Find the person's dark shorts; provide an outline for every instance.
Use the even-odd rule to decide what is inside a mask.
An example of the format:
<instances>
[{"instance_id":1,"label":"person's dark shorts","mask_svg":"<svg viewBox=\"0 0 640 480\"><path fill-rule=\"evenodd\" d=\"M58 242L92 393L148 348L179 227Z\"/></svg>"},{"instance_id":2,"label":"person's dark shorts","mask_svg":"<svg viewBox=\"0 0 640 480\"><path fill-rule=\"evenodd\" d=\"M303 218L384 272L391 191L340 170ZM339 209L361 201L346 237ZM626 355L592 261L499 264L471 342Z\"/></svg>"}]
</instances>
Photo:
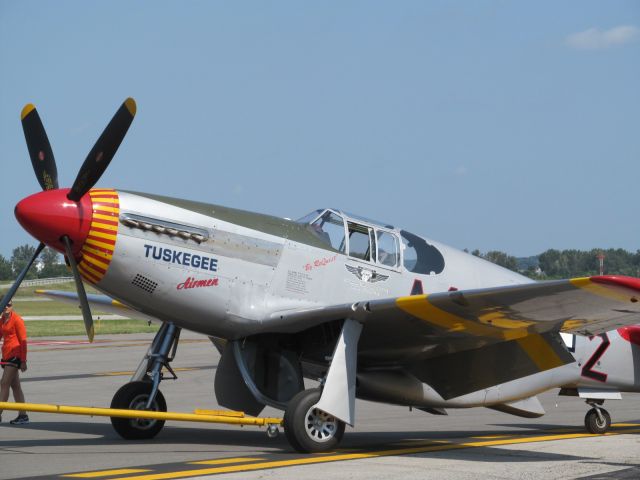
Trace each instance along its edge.
<instances>
[{"instance_id":1,"label":"person's dark shorts","mask_svg":"<svg viewBox=\"0 0 640 480\"><path fill-rule=\"evenodd\" d=\"M10 366L14 366L19 369L21 365L21 360L17 357L12 357L8 359L2 359L1 361L2 365L1 365L3 369L8 365L5 364L10 364Z\"/></svg>"}]
</instances>

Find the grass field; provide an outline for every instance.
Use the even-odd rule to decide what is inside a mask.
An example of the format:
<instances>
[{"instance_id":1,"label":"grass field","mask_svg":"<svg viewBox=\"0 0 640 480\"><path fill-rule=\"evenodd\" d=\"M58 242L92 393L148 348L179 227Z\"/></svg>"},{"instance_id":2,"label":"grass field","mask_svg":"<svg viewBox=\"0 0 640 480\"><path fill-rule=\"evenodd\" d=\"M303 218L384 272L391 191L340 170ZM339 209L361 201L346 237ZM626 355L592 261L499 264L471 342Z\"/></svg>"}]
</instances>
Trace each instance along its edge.
<instances>
[{"instance_id":1,"label":"grass field","mask_svg":"<svg viewBox=\"0 0 640 480\"><path fill-rule=\"evenodd\" d=\"M28 338L57 336L72 335L86 335L86 333L83 321L49 320L43 321L34 320L25 322L27 331ZM148 325L147 321L139 320L108 320L106 321L94 321L94 327L96 336L103 334L147 333L156 333L160 324L154 324Z\"/></svg>"},{"instance_id":2,"label":"grass field","mask_svg":"<svg viewBox=\"0 0 640 480\"><path fill-rule=\"evenodd\" d=\"M27 316L39 316L44 315L48 316L61 315L82 315L80 308L70 304L58 302L53 300L49 301L23 301L16 298L14 301L14 308L17 313L24 317ZM104 313L96 309L92 309L93 316L99 315Z\"/></svg>"},{"instance_id":3,"label":"grass field","mask_svg":"<svg viewBox=\"0 0 640 480\"><path fill-rule=\"evenodd\" d=\"M36 295L35 292L37 290L53 290L74 291L76 290L74 281L70 281L63 283L56 284L37 286L27 287L21 286L18 290L14 298L25 297L31 297ZM95 289L88 284L84 283L85 289L87 293L100 293ZM0 290L0 293L4 294L9 288L4 288Z\"/></svg>"},{"instance_id":4,"label":"grass field","mask_svg":"<svg viewBox=\"0 0 640 480\"><path fill-rule=\"evenodd\" d=\"M81 315L80 307L52 300L48 301L41 301L47 297L36 294L35 290L52 290L75 291L75 285L73 281L65 283L33 287L20 287L14 297L14 310L23 317L34 316L46 316ZM84 324L82 320L26 320L26 326L29 338L37 337L67 335L86 335ZM155 324L150 325L144 320L135 319L113 320L99 320L95 318L106 313L93 308L92 313L94 320L94 327L97 335L102 334L137 333L156 332L159 325ZM86 293L101 293L90 286L85 284ZM0 291L1 296L9 289L5 288Z\"/></svg>"}]
</instances>

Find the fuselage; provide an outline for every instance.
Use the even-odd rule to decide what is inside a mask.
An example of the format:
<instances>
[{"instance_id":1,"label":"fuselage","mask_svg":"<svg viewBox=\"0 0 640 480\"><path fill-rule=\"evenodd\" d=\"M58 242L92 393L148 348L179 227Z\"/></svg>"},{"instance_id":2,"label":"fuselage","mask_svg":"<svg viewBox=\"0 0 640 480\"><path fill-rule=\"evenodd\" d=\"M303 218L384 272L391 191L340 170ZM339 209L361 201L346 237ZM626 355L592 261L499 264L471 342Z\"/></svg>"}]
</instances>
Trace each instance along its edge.
<instances>
[{"instance_id":1,"label":"fuselage","mask_svg":"<svg viewBox=\"0 0 640 480\"><path fill-rule=\"evenodd\" d=\"M578 335L562 335L567 347L577 361L573 365L576 370L576 379L564 386L571 388L636 392L640 391L640 325L633 325L590 337Z\"/></svg>"},{"instance_id":2,"label":"fuselage","mask_svg":"<svg viewBox=\"0 0 640 480\"><path fill-rule=\"evenodd\" d=\"M99 290L129 306L148 315L206 335L233 340L272 331L271 319L274 312L296 311L338 304L452 290L463 290L528 283L532 280L457 249L388 225L365 219L334 209L317 210L300 222L208 204L146 194L94 188L80 206L66 205L57 210L76 208L65 222L65 231L69 231L76 215L74 246L82 276ZM608 382L586 376L582 364L592 358L598 346L584 337L579 337L574 349L577 362L455 398L444 399L428 385L393 374L364 372L361 381L361 392L373 391L373 399L395 403L442 407L465 407L512 401L557 386ZM624 361L630 368L610 368L609 384L623 385L627 390L638 389L639 381L635 373L637 348L614 331L609 337L622 347L615 362ZM19 203L16 212L21 223L36 236L46 229L48 237L44 241L57 249L53 222L34 233Z\"/></svg>"},{"instance_id":3,"label":"fuselage","mask_svg":"<svg viewBox=\"0 0 640 480\"><path fill-rule=\"evenodd\" d=\"M398 244L398 260L391 266L377 259L349 256L351 235L347 232L343 251L333 248L313 233L308 224L219 206L130 192L117 192L117 232L105 242L88 235L87 247L107 250L108 262L99 263L94 257L83 255L80 263L83 275L100 290L142 312L204 334L233 339L265 330L270 314L274 312L421 293L504 285L530 282L527 278L451 247L406 233L422 240L430 247L428 254L437 265L429 274L412 272L406 259L407 247L401 230L379 225L335 211L344 221L346 230L354 225L390 236ZM94 198L94 212L104 207ZM93 218L93 225L100 225L102 218Z\"/></svg>"}]
</instances>

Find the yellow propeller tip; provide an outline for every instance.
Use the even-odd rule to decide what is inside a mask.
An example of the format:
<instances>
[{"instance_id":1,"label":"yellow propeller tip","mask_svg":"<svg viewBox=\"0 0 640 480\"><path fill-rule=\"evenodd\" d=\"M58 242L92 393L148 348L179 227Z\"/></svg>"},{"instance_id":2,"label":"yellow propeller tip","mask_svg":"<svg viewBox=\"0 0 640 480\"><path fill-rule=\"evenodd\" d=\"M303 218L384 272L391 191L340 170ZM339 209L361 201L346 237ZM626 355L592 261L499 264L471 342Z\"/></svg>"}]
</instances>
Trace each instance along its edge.
<instances>
[{"instance_id":1,"label":"yellow propeller tip","mask_svg":"<svg viewBox=\"0 0 640 480\"><path fill-rule=\"evenodd\" d=\"M94 337L94 329L93 324L88 331L87 329L87 335L90 343L93 343Z\"/></svg>"},{"instance_id":2,"label":"yellow propeller tip","mask_svg":"<svg viewBox=\"0 0 640 480\"><path fill-rule=\"evenodd\" d=\"M29 103L30 104L25 105L22 110L21 113L21 120L25 120L24 119L31 111L35 110L35 106L33 104Z\"/></svg>"},{"instance_id":3,"label":"yellow propeller tip","mask_svg":"<svg viewBox=\"0 0 640 480\"><path fill-rule=\"evenodd\" d=\"M136 103L134 99L130 97L126 99L124 103L126 107L132 116L135 116L137 109Z\"/></svg>"}]
</instances>

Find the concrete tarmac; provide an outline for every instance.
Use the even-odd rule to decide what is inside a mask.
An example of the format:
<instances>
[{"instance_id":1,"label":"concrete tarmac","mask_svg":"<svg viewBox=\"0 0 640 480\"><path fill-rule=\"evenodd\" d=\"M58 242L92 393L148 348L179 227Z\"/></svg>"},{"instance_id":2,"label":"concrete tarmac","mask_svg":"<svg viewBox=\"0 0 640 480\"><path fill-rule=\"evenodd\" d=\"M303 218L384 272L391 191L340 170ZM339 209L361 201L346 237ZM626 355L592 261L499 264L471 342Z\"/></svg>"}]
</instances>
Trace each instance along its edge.
<instances>
[{"instance_id":1,"label":"concrete tarmac","mask_svg":"<svg viewBox=\"0 0 640 480\"><path fill-rule=\"evenodd\" d=\"M622 401L610 401L605 405L617 425L609 436L586 436L582 425L587 406L577 398L558 397L555 391L540 396L548 415L537 419L524 419L486 409L450 410L450 416L433 416L417 410L358 401L356 429L348 428L339 451L318 455L293 454L282 433L277 439L268 438L264 429L169 421L154 440L139 442L122 440L113 430L108 418L32 413L30 425L12 427L8 422L16 413L5 410L0 428L0 479L39 478L161 479L210 477L236 479L272 478L285 479L347 478L354 479L402 478L509 479L640 478L640 395L624 394ZM22 376L27 402L108 407L116 390L128 380L148 348L152 334L99 336L92 345L79 336L32 340L29 352L29 370ZM218 409L213 392L213 379L219 356L207 338L184 331L173 366L178 370L178 381L167 380L160 384L170 411L191 412L195 409ZM266 408L263 416L281 416L280 412Z\"/></svg>"}]
</instances>

